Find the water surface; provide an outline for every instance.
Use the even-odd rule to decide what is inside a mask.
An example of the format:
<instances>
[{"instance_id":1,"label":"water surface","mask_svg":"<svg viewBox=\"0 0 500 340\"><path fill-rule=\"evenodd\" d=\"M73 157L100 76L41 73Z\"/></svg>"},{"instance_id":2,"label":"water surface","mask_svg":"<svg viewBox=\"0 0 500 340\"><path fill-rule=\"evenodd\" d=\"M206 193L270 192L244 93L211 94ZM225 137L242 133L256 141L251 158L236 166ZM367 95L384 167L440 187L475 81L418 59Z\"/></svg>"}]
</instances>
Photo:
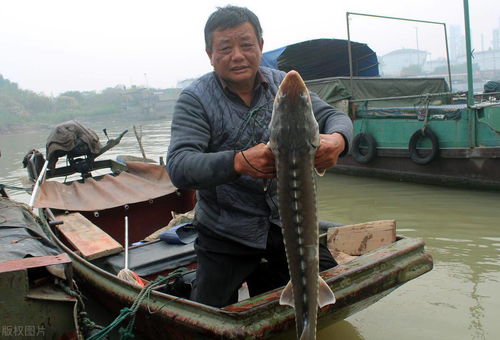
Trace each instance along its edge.
<instances>
[{"instance_id":1,"label":"water surface","mask_svg":"<svg viewBox=\"0 0 500 340\"><path fill-rule=\"evenodd\" d=\"M500 339L500 231L500 192L475 191L331 174L319 179L319 214L321 219L350 224L382 219L393 219L397 221L398 235L423 238L434 259L434 270L404 285L369 308L319 332L318 340L333 339L351 340L424 339ZM98 133L103 144L107 141L101 129L106 127L111 139L125 129L130 129L119 146L107 152L103 158L113 158L120 154L131 154L140 156L140 151L132 129L133 124L143 126L143 144L147 156L156 160L165 155L169 139L170 122L163 121L88 123ZM20 160L30 148L37 148L45 154L45 140L50 131L44 130L34 132L0 136L0 183L20 187L19 177L26 175ZM21 192L8 191L13 198L28 203L29 197Z\"/></svg>"}]
</instances>

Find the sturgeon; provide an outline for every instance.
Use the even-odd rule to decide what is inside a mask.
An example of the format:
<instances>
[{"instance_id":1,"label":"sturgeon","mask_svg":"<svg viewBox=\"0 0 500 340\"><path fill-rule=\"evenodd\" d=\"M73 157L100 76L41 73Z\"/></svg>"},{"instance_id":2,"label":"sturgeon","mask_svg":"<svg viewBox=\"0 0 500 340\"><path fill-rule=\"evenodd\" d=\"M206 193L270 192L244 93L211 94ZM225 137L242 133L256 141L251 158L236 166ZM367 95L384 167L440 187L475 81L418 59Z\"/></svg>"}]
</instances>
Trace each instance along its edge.
<instances>
[{"instance_id":1,"label":"sturgeon","mask_svg":"<svg viewBox=\"0 0 500 340\"><path fill-rule=\"evenodd\" d=\"M295 310L297 337L303 340L316 338L316 329L318 308L335 302L335 296L324 280L319 275L319 228L317 219L315 170L314 165L315 152L319 146L320 140L318 124L313 113L311 99L305 84L297 71L289 71L282 82L275 98L270 126L271 131L269 146L275 156L279 210L290 276L290 281L284 289L280 298L280 304L292 306Z\"/></svg>"}]
</instances>

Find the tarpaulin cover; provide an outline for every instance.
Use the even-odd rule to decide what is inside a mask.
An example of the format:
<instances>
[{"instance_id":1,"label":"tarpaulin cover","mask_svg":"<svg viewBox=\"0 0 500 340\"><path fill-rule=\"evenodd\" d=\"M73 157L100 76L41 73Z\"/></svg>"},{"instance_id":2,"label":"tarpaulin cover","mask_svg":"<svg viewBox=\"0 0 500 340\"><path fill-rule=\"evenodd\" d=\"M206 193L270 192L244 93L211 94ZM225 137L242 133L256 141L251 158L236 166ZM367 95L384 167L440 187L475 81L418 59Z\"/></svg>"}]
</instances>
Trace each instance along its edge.
<instances>
[{"instance_id":1,"label":"tarpaulin cover","mask_svg":"<svg viewBox=\"0 0 500 340\"><path fill-rule=\"evenodd\" d=\"M488 81L484 86L484 93L487 93L500 92L500 80L496 80L498 81Z\"/></svg>"},{"instance_id":2,"label":"tarpaulin cover","mask_svg":"<svg viewBox=\"0 0 500 340\"><path fill-rule=\"evenodd\" d=\"M194 262L196 258L193 243L185 245L178 245L168 244L162 241L148 243L145 245L129 249L129 268L140 276L145 276L188 265ZM114 273L118 273L124 266L124 252L115 255L106 257L93 261L93 263L105 270Z\"/></svg>"},{"instance_id":3,"label":"tarpaulin cover","mask_svg":"<svg viewBox=\"0 0 500 340\"><path fill-rule=\"evenodd\" d=\"M421 95L433 93L445 93L449 91L449 87L444 78L387 78L373 77L353 78L352 81L353 88L351 93L351 82L349 77L336 77L334 78L329 78L307 81L307 87L312 91L316 93L325 101L331 104L343 99L349 98L351 100L381 98L404 96ZM369 102L369 107L386 107L416 104L415 105L421 104L423 98L404 98L404 99L373 101ZM431 102L438 104L448 104L450 100L448 95L430 97Z\"/></svg>"},{"instance_id":4,"label":"tarpaulin cover","mask_svg":"<svg viewBox=\"0 0 500 340\"><path fill-rule=\"evenodd\" d=\"M356 112L356 117L361 118L402 118L409 119L407 118L423 120L425 116L424 114L427 109L428 113L428 120L456 120L460 119L463 111L467 108L465 104L457 104L453 105L440 105L436 106L430 105L424 109L424 107L395 107L377 108L367 109L359 108Z\"/></svg>"},{"instance_id":5,"label":"tarpaulin cover","mask_svg":"<svg viewBox=\"0 0 500 340\"><path fill-rule=\"evenodd\" d=\"M287 72L291 70L295 70L299 72L304 80L308 80L331 77L350 76L348 45L348 41L340 39L316 39L290 45L274 50L263 53L263 57L261 61L261 65L281 70ZM360 76L373 77L379 75L378 59L376 53L365 44L351 41L352 64L353 68L353 76Z\"/></svg>"},{"instance_id":6,"label":"tarpaulin cover","mask_svg":"<svg viewBox=\"0 0 500 340\"><path fill-rule=\"evenodd\" d=\"M91 211L102 210L124 205L141 202L160 197L177 191L171 182L164 166L139 162L127 162L128 170L115 176L110 174L104 176L98 180L91 178L85 179L85 182L76 181L66 184L52 180L43 182L39 188L39 193L35 202L34 206L38 208L52 208L73 211Z\"/></svg>"},{"instance_id":7,"label":"tarpaulin cover","mask_svg":"<svg viewBox=\"0 0 500 340\"><path fill-rule=\"evenodd\" d=\"M58 158L71 152L76 152L75 156L77 156L89 153L94 154L99 154L101 147L97 134L92 130L82 125L76 121L72 120L60 124L55 127L47 139L46 150L47 159L50 163L48 165L49 169L54 169ZM76 149L80 149L77 152Z\"/></svg>"},{"instance_id":8,"label":"tarpaulin cover","mask_svg":"<svg viewBox=\"0 0 500 340\"><path fill-rule=\"evenodd\" d=\"M62 253L46 236L41 227L26 205L6 199L0 198L0 262L21 259L28 257L49 256L54 256Z\"/></svg>"}]
</instances>

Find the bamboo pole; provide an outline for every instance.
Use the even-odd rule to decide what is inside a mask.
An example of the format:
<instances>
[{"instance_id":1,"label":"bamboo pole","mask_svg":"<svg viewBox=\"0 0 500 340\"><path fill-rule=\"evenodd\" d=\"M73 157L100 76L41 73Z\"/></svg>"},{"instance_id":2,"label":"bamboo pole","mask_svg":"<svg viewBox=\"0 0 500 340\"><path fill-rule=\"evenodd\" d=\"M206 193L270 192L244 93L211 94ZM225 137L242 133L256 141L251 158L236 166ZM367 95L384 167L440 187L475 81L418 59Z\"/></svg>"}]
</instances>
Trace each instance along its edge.
<instances>
[{"instance_id":1,"label":"bamboo pole","mask_svg":"<svg viewBox=\"0 0 500 340\"><path fill-rule=\"evenodd\" d=\"M133 127L135 135L139 145L144 161L146 161L146 155L144 149L142 145L142 126L139 126L139 132L135 125Z\"/></svg>"}]
</instances>

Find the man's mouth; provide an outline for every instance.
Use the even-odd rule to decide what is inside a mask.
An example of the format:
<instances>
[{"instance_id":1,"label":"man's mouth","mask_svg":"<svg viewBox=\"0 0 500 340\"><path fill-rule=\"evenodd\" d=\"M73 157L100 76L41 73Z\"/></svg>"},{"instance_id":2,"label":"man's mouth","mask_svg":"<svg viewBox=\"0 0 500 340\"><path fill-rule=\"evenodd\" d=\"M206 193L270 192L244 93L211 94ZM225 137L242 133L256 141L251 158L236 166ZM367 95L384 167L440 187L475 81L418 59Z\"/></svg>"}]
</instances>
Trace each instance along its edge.
<instances>
[{"instance_id":1,"label":"man's mouth","mask_svg":"<svg viewBox=\"0 0 500 340\"><path fill-rule=\"evenodd\" d=\"M245 70L249 67L245 65L246 66L236 66L231 68L231 71L238 72L244 70Z\"/></svg>"}]
</instances>

